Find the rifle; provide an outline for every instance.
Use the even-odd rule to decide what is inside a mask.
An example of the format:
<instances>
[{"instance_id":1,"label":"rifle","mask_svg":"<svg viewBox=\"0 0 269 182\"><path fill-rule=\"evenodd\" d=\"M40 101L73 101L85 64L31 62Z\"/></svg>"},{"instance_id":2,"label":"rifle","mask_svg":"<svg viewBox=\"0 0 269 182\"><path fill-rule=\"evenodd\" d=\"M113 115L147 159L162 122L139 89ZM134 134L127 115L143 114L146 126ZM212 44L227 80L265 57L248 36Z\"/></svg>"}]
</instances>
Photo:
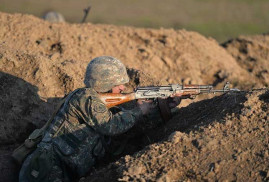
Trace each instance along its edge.
<instances>
[{"instance_id":1,"label":"rifle","mask_svg":"<svg viewBox=\"0 0 269 182\"><path fill-rule=\"evenodd\" d=\"M229 88L229 82L228 82L224 85L223 89L217 90L213 89L213 85L183 85L175 84L164 86L155 86L141 87L137 87L133 93L125 94L104 93L98 94L100 95L100 99L104 102L107 107L110 108L118 105L124 103L137 99L156 99L158 98L165 99L169 97L182 97L187 96L187 98L196 98L194 97L200 94L218 93L235 92L240 92L240 90L235 88Z\"/></svg>"},{"instance_id":2,"label":"rifle","mask_svg":"<svg viewBox=\"0 0 269 182\"><path fill-rule=\"evenodd\" d=\"M100 94L100 98L105 104L109 108L137 99L157 99L161 114L165 121L169 120L171 117L171 112L167 102L167 98L171 97L194 98L200 94L220 93L233 92L240 92L240 90L235 88L229 88L229 81L224 85L223 89L215 90L212 85L183 85L175 84L164 86L155 86L141 87L137 87L133 93L125 94L104 93Z\"/></svg>"}]
</instances>

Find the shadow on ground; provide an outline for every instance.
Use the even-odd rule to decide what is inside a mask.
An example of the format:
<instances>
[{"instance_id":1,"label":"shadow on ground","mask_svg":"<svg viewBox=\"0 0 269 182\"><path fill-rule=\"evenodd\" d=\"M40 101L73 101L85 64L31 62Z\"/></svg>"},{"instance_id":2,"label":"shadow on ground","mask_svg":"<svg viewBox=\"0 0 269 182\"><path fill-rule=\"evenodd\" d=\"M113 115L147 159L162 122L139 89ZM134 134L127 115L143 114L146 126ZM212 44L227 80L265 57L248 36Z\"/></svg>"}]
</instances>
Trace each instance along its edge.
<instances>
[{"instance_id":1,"label":"shadow on ground","mask_svg":"<svg viewBox=\"0 0 269 182\"><path fill-rule=\"evenodd\" d=\"M18 168L12 160L10 156L12 152L18 145L22 143L33 130L42 126L47 120L51 115L60 98L51 98L46 101L41 100L38 94L38 88L18 77L2 72L0 72L0 116L0 181L9 181L7 182L17 181L18 173Z\"/></svg>"}]
</instances>

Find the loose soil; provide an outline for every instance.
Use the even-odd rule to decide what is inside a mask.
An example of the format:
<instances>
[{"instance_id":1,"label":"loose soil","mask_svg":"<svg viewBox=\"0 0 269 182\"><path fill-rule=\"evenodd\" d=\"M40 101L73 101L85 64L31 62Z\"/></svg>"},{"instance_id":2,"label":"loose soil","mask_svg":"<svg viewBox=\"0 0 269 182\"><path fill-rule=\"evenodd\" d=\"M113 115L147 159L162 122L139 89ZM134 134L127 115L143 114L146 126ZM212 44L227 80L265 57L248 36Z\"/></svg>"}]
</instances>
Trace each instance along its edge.
<instances>
[{"instance_id":1,"label":"loose soil","mask_svg":"<svg viewBox=\"0 0 269 182\"><path fill-rule=\"evenodd\" d=\"M10 155L13 149L23 142L27 135L36 128L41 127L52 114L57 104L63 96L75 89L83 86L83 79L86 67L90 60L97 56L108 55L118 58L128 67L128 73L131 79L127 92L131 92L136 86L162 85L171 83L188 84L211 84L220 89L227 80L233 86L244 90L268 86L269 39L267 34L252 36L239 37L220 45L213 39L205 37L197 33L184 30L162 29L148 29L107 25L86 24L50 23L29 15L0 13L0 124L0 181L17 181L18 169L12 161ZM264 181L269 180L268 116L269 92L265 90L254 92L239 92L207 97L199 97L193 100L186 100L177 108L173 112L174 117L166 123L157 126L149 125L143 130L136 127L124 134L129 140L121 154L98 165L81 181L223 181Z\"/></svg>"}]
</instances>

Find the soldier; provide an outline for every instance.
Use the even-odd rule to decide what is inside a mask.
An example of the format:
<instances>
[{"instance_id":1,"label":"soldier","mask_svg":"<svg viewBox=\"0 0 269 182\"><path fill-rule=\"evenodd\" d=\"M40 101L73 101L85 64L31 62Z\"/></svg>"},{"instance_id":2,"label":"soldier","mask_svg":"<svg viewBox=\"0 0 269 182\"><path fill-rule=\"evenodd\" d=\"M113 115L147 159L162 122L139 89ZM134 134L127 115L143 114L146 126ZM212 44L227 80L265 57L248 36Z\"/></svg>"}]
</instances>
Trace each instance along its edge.
<instances>
[{"instance_id":1,"label":"soldier","mask_svg":"<svg viewBox=\"0 0 269 182\"><path fill-rule=\"evenodd\" d=\"M64 16L63 15L59 13L54 11L49 11L51 12L47 12L43 17L43 19L52 23L56 23L65 22Z\"/></svg>"},{"instance_id":2,"label":"soldier","mask_svg":"<svg viewBox=\"0 0 269 182\"><path fill-rule=\"evenodd\" d=\"M36 181L73 181L85 175L94 165L96 160L104 158L106 150L106 136L118 135L127 131L134 126L136 122L140 120L142 116L147 114L157 106L151 102L144 102L138 101L138 106L131 110L123 110L113 114L98 97L98 93L103 93L108 92L115 93L119 93L125 89L124 84L129 82L129 78L127 74L125 66L118 60L112 57L102 56L94 59L90 62L87 68L84 82L87 87L78 89L68 95L47 129L42 140L38 145L36 150L26 158L21 169L19 177L19 182ZM175 101L174 106L180 103Z\"/></svg>"}]
</instances>

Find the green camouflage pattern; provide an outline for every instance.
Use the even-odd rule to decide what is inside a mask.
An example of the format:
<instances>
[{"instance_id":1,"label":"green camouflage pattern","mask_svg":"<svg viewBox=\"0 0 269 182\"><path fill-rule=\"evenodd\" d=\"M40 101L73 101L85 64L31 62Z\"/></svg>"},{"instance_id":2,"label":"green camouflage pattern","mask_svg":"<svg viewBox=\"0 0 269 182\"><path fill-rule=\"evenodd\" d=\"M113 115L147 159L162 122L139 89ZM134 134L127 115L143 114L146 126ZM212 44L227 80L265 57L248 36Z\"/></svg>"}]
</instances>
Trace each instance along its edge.
<instances>
[{"instance_id":1,"label":"green camouflage pattern","mask_svg":"<svg viewBox=\"0 0 269 182\"><path fill-rule=\"evenodd\" d=\"M55 181L72 181L71 176L80 177L85 175L95 163L99 159L103 157L105 153L105 144L103 138L105 136L111 136L123 133L130 129L136 122L142 118L142 111L137 107L131 110L125 110L112 114L99 98L97 92L91 88L81 88L70 94L63 105L57 113L38 147L40 149L53 152L53 163L48 172L48 179ZM25 161L20 173L20 181L28 181L26 178L26 169L29 168L31 161L31 154Z\"/></svg>"},{"instance_id":2,"label":"green camouflage pattern","mask_svg":"<svg viewBox=\"0 0 269 182\"><path fill-rule=\"evenodd\" d=\"M102 56L100 57L94 58L88 65L86 71L84 82L86 86L86 87L93 88L98 92L106 92L110 90L115 86L127 83L129 82L129 78L127 74L126 68L121 61L120 61L115 58L107 56Z\"/></svg>"}]
</instances>

